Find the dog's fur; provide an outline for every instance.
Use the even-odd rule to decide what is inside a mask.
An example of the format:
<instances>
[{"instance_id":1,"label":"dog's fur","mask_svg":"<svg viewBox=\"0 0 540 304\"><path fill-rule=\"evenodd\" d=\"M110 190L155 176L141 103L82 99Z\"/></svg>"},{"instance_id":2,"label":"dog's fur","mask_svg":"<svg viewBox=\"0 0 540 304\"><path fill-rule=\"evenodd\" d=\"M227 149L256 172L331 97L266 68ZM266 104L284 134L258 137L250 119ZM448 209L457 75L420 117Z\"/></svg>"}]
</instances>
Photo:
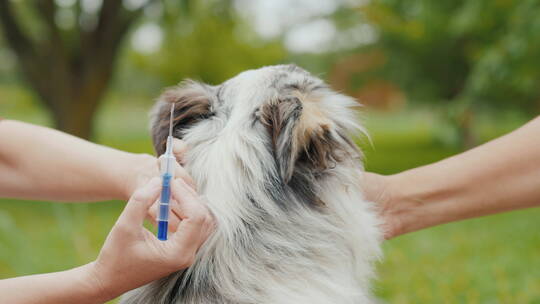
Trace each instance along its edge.
<instances>
[{"instance_id":1,"label":"dog's fur","mask_svg":"<svg viewBox=\"0 0 540 304\"><path fill-rule=\"evenodd\" d=\"M183 139L190 148L185 157L186 167L196 182L217 222L216 231L199 251L194 266L130 292L123 297L122 303L252 304L315 303L371 303L369 281L373 273L373 264L380 254L381 233L370 202L365 201L360 190L362 166L360 153L348 135L352 132L364 132L355 121L355 101L331 90L319 79L294 65L282 65L246 71L218 86L214 86L188 81L166 91L160 98L155 108L152 130L156 153L163 154L168 128L170 103L175 103L174 136Z\"/></svg>"}]
</instances>

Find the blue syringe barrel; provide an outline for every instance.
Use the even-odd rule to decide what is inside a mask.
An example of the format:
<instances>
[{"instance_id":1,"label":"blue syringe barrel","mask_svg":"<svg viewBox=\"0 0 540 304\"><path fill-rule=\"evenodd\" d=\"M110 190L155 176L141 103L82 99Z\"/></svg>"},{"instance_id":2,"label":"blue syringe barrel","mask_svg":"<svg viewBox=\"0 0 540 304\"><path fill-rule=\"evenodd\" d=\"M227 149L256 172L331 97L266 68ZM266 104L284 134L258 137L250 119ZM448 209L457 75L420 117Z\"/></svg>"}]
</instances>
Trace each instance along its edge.
<instances>
[{"instance_id":1,"label":"blue syringe barrel","mask_svg":"<svg viewBox=\"0 0 540 304\"><path fill-rule=\"evenodd\" d=\"M167 138L166 149L165 154L161 155L159 159L162 179L162 187L159 206L159 210L157 219L158 227L158 231L157 235L158 239L163 241L167 240L168 225L169 211L169 204L171 196L171 181L174 177L174 165L176 160L172 152L172 144L173 138L170 134ZM172 116L172 110L171 113Z\"/></svg>"},{"instance_id":2,"label":"blue syringe barrel","mask_svg":"<svg viewBox=\"0 0 540 304\"><path fill-rule=\"evenodd\" d=\"M165 173L162 177L162 187L159 206L159 211L157 220L158 224L158 231L157 236L159 240L167 240L168 223L169 213L169 205L171 194L170 183L172 178L172 174Z\"/></svg>"},{"instance_id":3,"label":"blue syringe barrel","mask_svg":"<svg viewBox=\"0 0 540 304\"><path fill-rule=\"evenodd\" d=\"M162 175L162 187L159 207L159 211L157 220L158 224L158 231L157 235L158 239L163 241L167 240L169 211L169 204L171 196L171 181L174 177L174 165L176 160L173 154L173 128L174 102L171 106L169 125L169 134L166 141L166 150L164 154L160 156L160 167Z\"/></svg>"}]
</instances>

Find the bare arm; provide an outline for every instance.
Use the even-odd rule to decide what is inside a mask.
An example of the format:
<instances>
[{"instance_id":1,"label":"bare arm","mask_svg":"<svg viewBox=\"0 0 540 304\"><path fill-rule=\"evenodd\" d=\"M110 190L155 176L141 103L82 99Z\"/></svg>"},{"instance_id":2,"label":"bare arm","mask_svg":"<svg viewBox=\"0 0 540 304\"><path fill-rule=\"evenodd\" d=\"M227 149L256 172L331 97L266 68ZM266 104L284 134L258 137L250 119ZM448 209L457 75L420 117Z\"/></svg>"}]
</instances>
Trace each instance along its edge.
<instances>
[{"instance_id":1,"label":"bare arm","mask_svg":"<svg viewBox=\"0 0 540 304\"><path fill-rule=\"evenodd\" d=\"M365 182L368 199L381 203L382 216L385 222L386 238L391 238L402 234L449 222L528 207L540 206L540 118L537 118L515 131L476 148L433 164L421 167L390 176L383 176L367 173Z\"/></svg>"},{"instance_id":2,"label":"bare arm","mask_svg":"<svg viewBox=\"0 0 540 304\"><path fill-rule=\"evenodd\" d=\"M158 164L156 158L150 155L129 153L98 145L58 131L17 121L5 120L0 120L0 197L65 201L91 201L113 199L128 199L136 187L147 180L152 176L158 175ZM177 175L184 178L189 184L190 178L179 165Z\"/></svg>"},{"instance_id":3,"label":"bare arm","mask_svg":"<svg viewBox=\"0 0 540 304\"><path fill-rule=\"evenodd\" d=\"M45 304L79 303L84 304L102 303L115 298L129 290L136 288L176 271L190 266L193 262L197 251L214 229L214 222L209 212L197 195L182 179L175 179L171 184L173 203L177 207L181 221L176 232L171 234L167 241L160 241L146 229L142 225L149 208L158 197L160 190L160 180L156 178L135 192L109 234L96 261L67 271L0 280L0 292L2 303Z\"/></svg>"},{"instance_id":4,"label":"bare arm","mask_svg":"<svg viewBox=\"0 0 540 304\"><path fill-rule=\"evenodd\" d=\"M100 293L100 283L93 274L94 263L91 263L86 265L65 271L60 272L43 274L20 277L9 279L0 280L0 291L4 300L14 303L102 303L109 299Z\"/></svg>"}]
</instances>

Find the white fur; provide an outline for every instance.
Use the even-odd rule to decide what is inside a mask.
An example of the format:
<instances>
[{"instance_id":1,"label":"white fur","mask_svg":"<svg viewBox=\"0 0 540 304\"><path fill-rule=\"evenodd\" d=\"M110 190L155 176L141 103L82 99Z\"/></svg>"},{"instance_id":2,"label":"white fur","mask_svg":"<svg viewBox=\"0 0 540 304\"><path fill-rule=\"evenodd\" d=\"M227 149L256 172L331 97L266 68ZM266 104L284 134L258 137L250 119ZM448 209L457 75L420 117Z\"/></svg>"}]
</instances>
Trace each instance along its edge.
<instances>
[{"instance_id":1,"label":"white fur","mask_svg":"<svg viewBox=\"0 0 540 304\"><path fill-rule=\"evenodd\" d=\"M280 89L273 88L271 84L285 67L279 66L244 72L225 83L220 96L223 103L214 107L223 107L226 111L215 110L216 116L199 122L183 132L182 137L190 148L185 158L188 169L216 219L217 230L199 251L195 265L183 273L178 273L124 295L122 303L239 303L275 304L279 303L344 304L371 303L370 280L373 276L373 264L381 255L380 245L382 237L372 204L364 199L360 189L362 166L358 159L351 157L337 163L335 167L328 170L329 175L316 184L318 196L326 205L323 211L299 201L290 201L291 209L284 209L267 195L268 181L277 175L274 156L269 149L268 133L262 125L252 123L252 115L268 100L280 95ZM352 99L324 88L316 90L318 106L329 118L350 132L363 132L355 120L355 113L350 108L358 105ZM301 82L307 78L315 85L324 83L305 72L292 69L280 82ZM191 278L188 286L172 287L180 276ZM195 294L173 295L187 287L200 291ZM207 290L206 295L201 295L200 290Z\"/></svg>"}]
</instances>

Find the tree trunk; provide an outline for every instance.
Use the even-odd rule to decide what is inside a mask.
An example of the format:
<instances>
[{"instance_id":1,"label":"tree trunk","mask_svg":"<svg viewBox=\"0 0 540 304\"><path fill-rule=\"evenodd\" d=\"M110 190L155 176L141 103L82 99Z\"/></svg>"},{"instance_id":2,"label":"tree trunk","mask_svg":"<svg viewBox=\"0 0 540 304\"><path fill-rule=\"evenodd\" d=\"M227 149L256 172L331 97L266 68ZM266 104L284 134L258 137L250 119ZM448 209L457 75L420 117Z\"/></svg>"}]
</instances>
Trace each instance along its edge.
<instances>
[{"instance_id":1,"label":"tree trunk","mask_svg":"<svg viewBox=\"0 0 540 304\"><path fill-rule=\"evenodd\" d=\"M91 104L85 104L86 101L76 100L60 110L58 110L51 108L52 116L56 128L63 131L81 138L88 139L92 138L94 134L93 124L94 120L94 115L97 109L99 100L87 101Z\"/></svg>"},{"instance_id":2,"label":"tree trunk","mask_svg":"<svg viewBox=\"0 0 540 304\"><path fill-rule=\"evenodd\" d=\"M114 63L122 40L135 20L141 15L144 8L154 1L149 1L142 7L134 11L125 10L121 1L105 1L98 15L98 23L93 30L87 31L77 26L70 30L70 37L77 37L76 42L63 40L62 29L57 28L55 20L57 8L54 0L28 2L33 4L35 11L46 26L45 37L35 42L24 30L9 0L0 0L0 28L5 34L6 41L18 56L23 75L45 105L50 111L57 128L82 138L89 139L93 134L93 117L112 77Z\"/></svg>"},{"instance_id":3,"label":"tree trunk","mask_svg":"<svg viewBox=\"0 0 540 304\"><path fill-rule=\"evenodd\" d=\"M94 134L94 117L99 107L101 101L107 89L113 73L112 63L100 65L96 62L85 74L78 77L71 75L72 81L67 85L59 88L53 93L53 97L48 98L54 106L50 107L56 128L76 136L86 139L90 139Z\"/></svg>"}]
</instances>

